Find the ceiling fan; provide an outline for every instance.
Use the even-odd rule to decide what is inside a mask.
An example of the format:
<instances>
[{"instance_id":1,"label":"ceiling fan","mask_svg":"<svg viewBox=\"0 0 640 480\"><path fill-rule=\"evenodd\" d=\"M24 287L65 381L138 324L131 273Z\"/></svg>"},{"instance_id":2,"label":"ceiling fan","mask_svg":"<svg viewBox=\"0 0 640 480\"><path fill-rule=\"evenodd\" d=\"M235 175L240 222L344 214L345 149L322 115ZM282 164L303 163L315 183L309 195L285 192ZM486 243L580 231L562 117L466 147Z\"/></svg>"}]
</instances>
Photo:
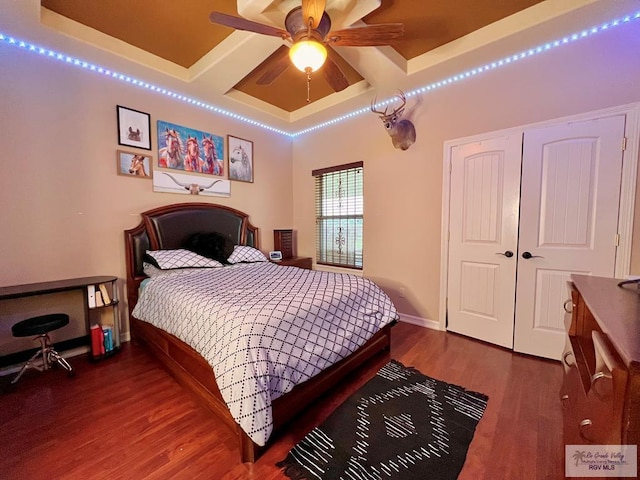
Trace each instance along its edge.
<instances>
[{"instance_id":1,"label":"ceiling fan","mask_svg":"<svg viewBox=\"0 0 640 480\"><path fill-rule=\"evenodd\" d=\"M279 77L292 63L301 71L307 74L307 102L309 102L309 87L312 73L323 67L322 72L327 82L334 91L338 92L350 85L335 60L337 53L330 46L378 46L389 45L404 34L404 25L400 23L390 23L364 26L331 31L331 20L325 9L327 0L302 0L301 6L293 8L285 17L285 29L278 28L220 12L211 12L209 18L211 22L238 29L281 38L292 43L287 55L285 50L276 57L271 67L256 82L261 85L269 85Z\"/></svg>"}]
</instances>

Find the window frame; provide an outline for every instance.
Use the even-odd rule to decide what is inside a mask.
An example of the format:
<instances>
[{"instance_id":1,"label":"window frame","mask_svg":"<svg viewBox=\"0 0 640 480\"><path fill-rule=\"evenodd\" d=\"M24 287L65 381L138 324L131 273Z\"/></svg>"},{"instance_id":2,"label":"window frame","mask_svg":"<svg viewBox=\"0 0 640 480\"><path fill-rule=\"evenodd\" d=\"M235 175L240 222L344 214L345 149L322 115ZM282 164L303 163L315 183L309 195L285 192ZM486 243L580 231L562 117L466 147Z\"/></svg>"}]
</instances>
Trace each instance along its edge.
<instances>
[{"instance_id":1,"label":"window frame","mask_svg":"<svg viewBox=\"0 0 640 480\"><path fill-rule=\"evenodd\" d=\"M313 170L312 175L314 178L314 188L316 224L315 240L316 248L316 264L321 265L358 270L363 270L363 245L358 256L356 246L358 239L363 243L364 223L364 162L351 162L353 163L339 165ZM360 169L360 172L353 172L362 175L362 192L360 202L362 206L361 213L352 214L322 215L323 189L322 181L325 175L343 172L347 174L348 171ZM323 246L321 231L323 222L331 219L347 221L352 220L360 223L359 230L354 233L353 248L348 250L345 256L353 261L343 263L327 261L333 255L328 255L329 249L322 250ZM358 265L358 258L360 262Z\"/></svg>"}]
</instances>

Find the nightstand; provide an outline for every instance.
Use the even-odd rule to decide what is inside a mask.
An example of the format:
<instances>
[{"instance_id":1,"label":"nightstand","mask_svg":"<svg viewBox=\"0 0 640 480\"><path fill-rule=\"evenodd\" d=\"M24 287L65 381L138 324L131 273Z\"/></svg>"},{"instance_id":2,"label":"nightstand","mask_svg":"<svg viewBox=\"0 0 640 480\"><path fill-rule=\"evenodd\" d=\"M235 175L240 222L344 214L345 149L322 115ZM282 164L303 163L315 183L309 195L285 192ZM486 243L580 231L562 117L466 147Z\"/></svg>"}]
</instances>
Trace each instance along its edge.
<instances>
[{"instance_id":1,"label":"nightstand","mask_svg":"<svg viewBox=\"0 0 640 480\"><path fill-rule=\"evenodd\" d=\"M303 257L296 256L282 260L281 261L273 262L279 265L286 266L293 266L297 267L311 270L313 261L311 257Z\"/></svg>"}]
</instances>

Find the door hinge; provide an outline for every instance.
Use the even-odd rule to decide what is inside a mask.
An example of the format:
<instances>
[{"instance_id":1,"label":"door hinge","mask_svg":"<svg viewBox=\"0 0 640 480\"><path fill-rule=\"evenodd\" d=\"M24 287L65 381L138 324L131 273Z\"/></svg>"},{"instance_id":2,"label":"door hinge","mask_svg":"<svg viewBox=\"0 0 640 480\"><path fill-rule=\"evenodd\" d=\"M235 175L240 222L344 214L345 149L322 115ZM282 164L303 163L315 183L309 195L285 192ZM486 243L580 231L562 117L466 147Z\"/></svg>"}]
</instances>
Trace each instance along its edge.
<instances>
[{"instance_id":1,"label":"door hinge","mask_svg":"<svg viewBox=\"0 0 640 480\"><path fill-rule=\"evenodd\" d=\"M620 246L620 235L618 232L615 236L615 245L616 247Z\"/></svg>"},{"instance_id":2,"label":"door hinge","mask_svg":"<svg viewBox=\"0 0 640 480\"><path fill-rule=\"evenodd\" d=\"M623 137L622 142L622 151L625 151L627 146L627 137Z\"/></svg>"}]
</instances>

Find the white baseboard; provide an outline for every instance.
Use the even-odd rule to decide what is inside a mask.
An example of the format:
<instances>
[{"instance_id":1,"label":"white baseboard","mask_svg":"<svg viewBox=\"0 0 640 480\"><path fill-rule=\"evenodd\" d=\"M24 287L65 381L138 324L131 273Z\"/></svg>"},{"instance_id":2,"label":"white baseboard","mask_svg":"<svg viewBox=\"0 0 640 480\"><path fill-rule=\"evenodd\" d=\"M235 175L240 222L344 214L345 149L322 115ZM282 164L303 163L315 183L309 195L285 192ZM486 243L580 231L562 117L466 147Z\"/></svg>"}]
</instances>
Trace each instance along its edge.
<instances>
[{"instance_id":1,"label":"white baseboard","mask_svg":"<svg viewBox=\"0 0 640 480\"><path fill-rule=\"evenodd\" d=\"M419 326L436 330L442 330L438 321L434 320L426 319L406 314L399 313L399 321Z\"/></svg>"}]
</instances>

